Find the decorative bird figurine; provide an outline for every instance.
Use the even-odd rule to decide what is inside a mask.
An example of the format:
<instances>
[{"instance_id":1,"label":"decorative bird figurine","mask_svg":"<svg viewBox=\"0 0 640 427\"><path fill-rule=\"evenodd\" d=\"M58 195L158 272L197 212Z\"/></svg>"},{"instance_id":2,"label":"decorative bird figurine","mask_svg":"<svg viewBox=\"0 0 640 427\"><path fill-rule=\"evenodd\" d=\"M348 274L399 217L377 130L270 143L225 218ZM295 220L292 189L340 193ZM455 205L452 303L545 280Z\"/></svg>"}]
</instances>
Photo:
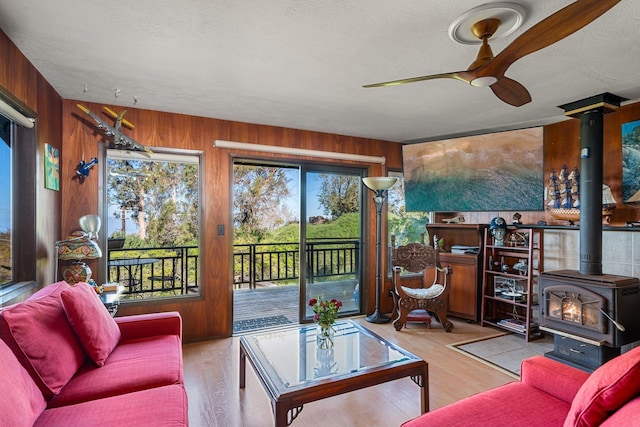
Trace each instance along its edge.
<instances>
[{"instance_id":1,"label":"decorative bird figurine","mask_svg":"<svg viewBox=\"0 0 640 427\"><path fill-rule=\"evenodd\" d=\"M95 156L91 161L87 163L84 159L79 162L76 169L76 174L80 176L82 180L83 179L87 178L89 176L90 170L94 165L98 164L98 160Z\"/></svg>"}]
</instances>

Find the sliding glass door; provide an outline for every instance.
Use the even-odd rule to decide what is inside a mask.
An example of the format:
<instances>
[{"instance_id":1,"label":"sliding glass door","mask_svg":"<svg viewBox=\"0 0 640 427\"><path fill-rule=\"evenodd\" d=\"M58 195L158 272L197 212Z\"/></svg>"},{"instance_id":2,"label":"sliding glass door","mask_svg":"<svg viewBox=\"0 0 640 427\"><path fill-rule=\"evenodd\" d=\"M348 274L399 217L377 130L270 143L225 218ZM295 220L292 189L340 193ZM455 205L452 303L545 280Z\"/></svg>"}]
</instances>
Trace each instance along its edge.
<instances>
[{"instance_id":1,"label":"sliding glass door","mask_svg":"<svg viewBox=\"0 0 640 427\"><path fill-rule=\"evenodd\" d=\"M304 263L301 278L301 293L304 297L301 303L301 319L311 320L314 314L307 302L312 298L327 300L338 299L343 303L341 314L359 314L361 305L360 291L362 239L361 225L362 221L362 171L357 169L337 168L303 167L302 179L303 185L302 214L305 219L302 223L303 229L301 243L301 259Z\"/></svg>"}]
</instances>

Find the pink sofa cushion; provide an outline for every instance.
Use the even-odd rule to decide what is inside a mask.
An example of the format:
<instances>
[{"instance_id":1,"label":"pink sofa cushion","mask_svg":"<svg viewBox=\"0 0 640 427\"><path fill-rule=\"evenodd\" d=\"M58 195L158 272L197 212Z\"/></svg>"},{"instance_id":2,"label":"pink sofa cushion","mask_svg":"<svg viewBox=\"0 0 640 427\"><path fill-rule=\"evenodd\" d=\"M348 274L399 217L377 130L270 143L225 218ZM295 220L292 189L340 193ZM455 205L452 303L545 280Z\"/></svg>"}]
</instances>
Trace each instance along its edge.
<instances>
[{"instance_id":1,"label":"pink sofa cushion","mask_svg":"<svg viewBox=\"0 0 640 427\"><path fill-rule=\"evenodd\" d=\"M92 360L99 366L103 366L106 359L117 345L120 338L120 329L107 310L92 287L86 283L79 283L62 291L61 296L63 306L69 321L84 349Z\"/></svg>"},{"instance_id":2,"label":"pink sofa cushion","mask_svg":"<svg viewBox=\"0 0 640 427\"><path fill-rule=\"evenodd\" d=\"M49 407L57 407L100 398L166 385L183 383L183 366L182 353L179 336L174 335L164 335L129 341L121 341L106 361L104 366L98 368L89 360L80 369L74 377L60 393L48 402Z\"/></svg>"},{"instance_id":3,"label":"pink sofa cushion","mask_svg":"<svg viewBox=\"0 0 640 427\"><path fill-rule=\"evenodd\" d=\"M27 372L21 365L9 348L3 341L0 341L0 390L2 390L2 395L0 399L0 426L10 426L14 427L31 426L45 408L46 402L42 394Z\"/></svg>"},{"instance_id":4,"label":"pink sofa cushion","mask_svg":"<svg viewBox=\"0 0 640 427\"><path fill-rule=\"evenodd\" d=\"M60 298L61 292L70 286L65 282L59 282L48 286L37 292L25 301L2 310L0 328L1 336L33 379L47 399L58 393L85 361L86 355L67 318L62 306Z\"/></svg>"},{"instance_id":5,"label":"pink sofa cushion","mask_svg":"<svg viewBox=\"0 0 640 427\"><path fill-rule=\"evenodd\" d=\"M102 399L94 400L64 407L48 409L39 417L33 425L35 427L70 426L95 427L118 426L139 426L168 427L188 426L188 416L187 397L183 385L170 385ZM99 370L103 368L93 368Z\"/></svg>"},{"instance_id":6,"label":"pink sofa cushion","mask_svg":"<svg viewBox=\"0 0 640 427\"><path fill-rule=\"evenodd\" d=\"M640 395L624 405L614 413L601 424L601 427L610 427L633 426L640 426Z\"/></svg>"},{"instance_id":7,"label":"pink sofa cushion","mask_svg":"<svg viewBox=\"0 0 640 427\"><path fill-rule=\"evenodd\" d=\"M603 422L608 416L640 393L640 346L613 359L594 371L577 393L564 424L565 427L576 426L595 426Z\"/></svg>"},{"instance_id":8,"label":"pink sofa cushion","mask_svg":"<svg viewBox=\"0 0 640 427\"><path fill-rule=\"evenodd\" d=\"M535 356L530 358L523 360L521 364L521 382L528 385L536 388L570 404L573 400L580 389L589 376L589 373L578 369L572 368L565 364L544 356Z\"/></svg>"},{"instance_id":9,"label":"pink sofa cushion","mask_svg":"<svg viewBox=\"0 0 640 427\"><path fill-rule=\"evenodd\" d=\"M453 404L442 407L402 424L402 427L430 427L435 426L458 427L515 426L522 427L561 426L571 405L535 388L519 382L513 382L503 386L470 396Z\"/></svg>"}]
</instances>

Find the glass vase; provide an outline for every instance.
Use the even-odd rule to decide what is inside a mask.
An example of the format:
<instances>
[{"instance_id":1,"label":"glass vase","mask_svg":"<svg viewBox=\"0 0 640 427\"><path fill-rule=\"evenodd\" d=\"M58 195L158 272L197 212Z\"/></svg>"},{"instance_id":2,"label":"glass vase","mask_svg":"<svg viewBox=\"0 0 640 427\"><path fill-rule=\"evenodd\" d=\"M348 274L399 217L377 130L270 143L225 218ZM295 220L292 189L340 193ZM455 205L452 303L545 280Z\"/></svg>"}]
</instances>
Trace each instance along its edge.
<instances>
[{"instance_id":1,"label":"glass vase","mask_svg":"<svg viewBox=\"0 0 640 427\"><path fill-rule=\"evenodd\" d=\"M329 349L333 348L334 344L334 336L335 332L332 325L324 325L318 324L316 328L316 343L318 349Z\"/></svg>"}]
</instances>

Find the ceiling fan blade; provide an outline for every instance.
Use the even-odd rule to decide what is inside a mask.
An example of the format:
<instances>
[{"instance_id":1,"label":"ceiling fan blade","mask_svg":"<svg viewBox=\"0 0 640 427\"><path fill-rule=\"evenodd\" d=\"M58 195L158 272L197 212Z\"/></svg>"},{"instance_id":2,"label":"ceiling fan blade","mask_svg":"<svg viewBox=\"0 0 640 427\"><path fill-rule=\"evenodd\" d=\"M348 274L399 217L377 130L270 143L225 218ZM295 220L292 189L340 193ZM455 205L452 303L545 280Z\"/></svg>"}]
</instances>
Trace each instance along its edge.
<instances>
[{"instance_id":1,"label":"ceiling fan blade","mask_svg":"<svg viewBox=\"0 0 640 427\"><path fill-rule=\"evenodd\" d=\"M436 74L418 77L409 78L366 85L362 86L366 88L388 86L403 84L435 79L448 78L460 80L468 83L475 78L475 73L472 71L461 71L446 73Z\"/></svg>"},{"instance_id":2,"label":"ceiling fan blade","mask_svg":"<svg viewBox=\"0 0 640 427\"><path fill-rule=\"evenodd\" d=\"M527 55L549 46L576 32L596 19L622 0L578 0L546 18L533 26L517 38L489 63L478 70L478 76L485 76L491 75L497 77L504 75L509 66L517 60Z\"/></svg>"},{"instance_id":3,"label":"ceiling fan blade","mask_svg":"<svg viewBox=\"0 0 640 427\"><path fill-rule=\"evenodd\" d=\"M531 97L527 89L523 85L516 81L503 76L497 82L490 86L494 94L502 101L513 106L518 107L531 102Z\"/></svg>"}]
</instances>

